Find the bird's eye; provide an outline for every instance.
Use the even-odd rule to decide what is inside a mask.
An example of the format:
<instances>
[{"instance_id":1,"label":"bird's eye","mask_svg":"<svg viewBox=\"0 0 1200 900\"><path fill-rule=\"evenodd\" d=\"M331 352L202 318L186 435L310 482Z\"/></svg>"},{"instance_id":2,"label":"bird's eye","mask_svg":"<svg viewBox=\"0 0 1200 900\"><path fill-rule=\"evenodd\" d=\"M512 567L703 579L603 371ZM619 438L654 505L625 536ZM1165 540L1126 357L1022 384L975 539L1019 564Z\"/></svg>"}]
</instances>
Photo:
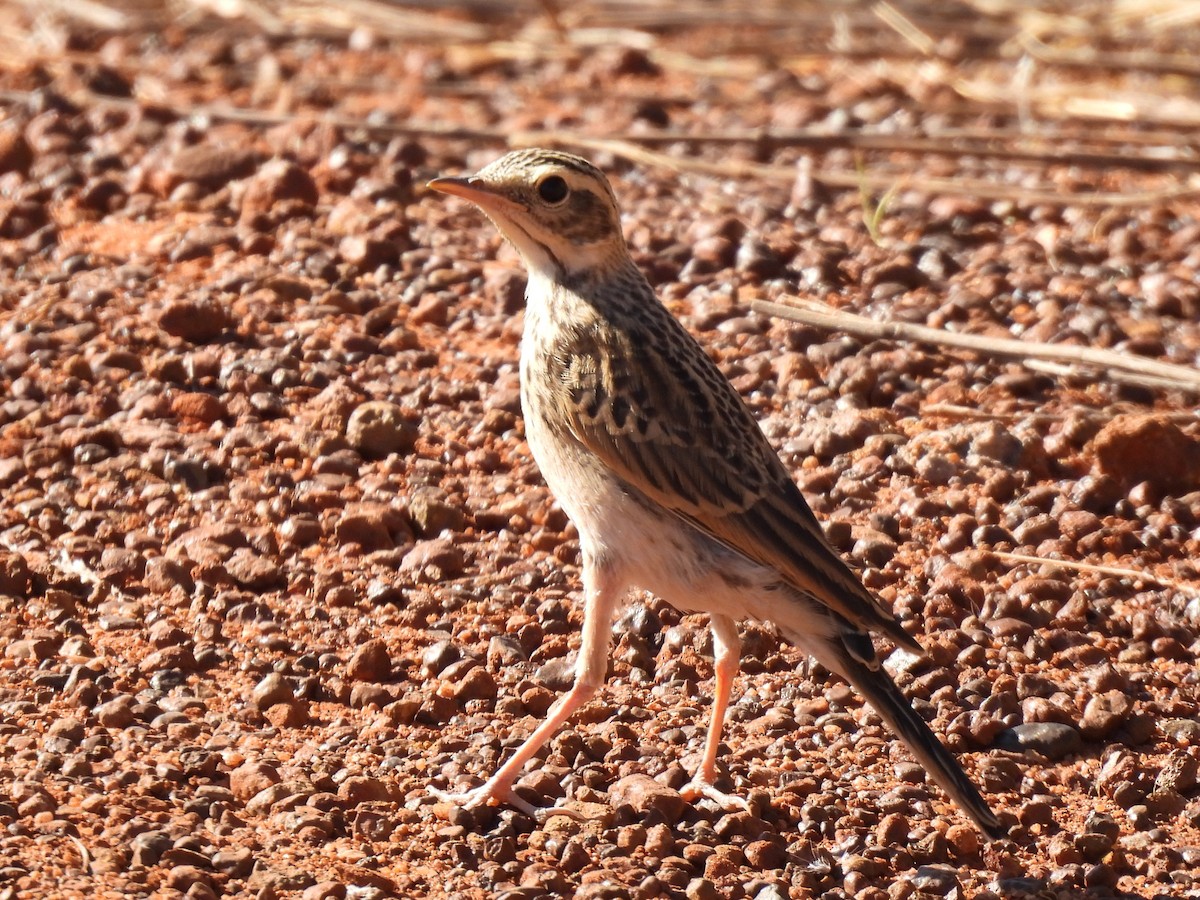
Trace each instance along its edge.
<instances>
[{"instance_id":1,"label":"bird's eye","mask_svg":"<svg viewBox=\"0 0 1200 900\"><path fill-rule=\"evenodd\" d=\"M551 175L542 180L537 187L538 194L543 201L552 204L557 204L563 202L569 193L569 189L565 179L556 175Z\"/></svg>"}]
</instances>

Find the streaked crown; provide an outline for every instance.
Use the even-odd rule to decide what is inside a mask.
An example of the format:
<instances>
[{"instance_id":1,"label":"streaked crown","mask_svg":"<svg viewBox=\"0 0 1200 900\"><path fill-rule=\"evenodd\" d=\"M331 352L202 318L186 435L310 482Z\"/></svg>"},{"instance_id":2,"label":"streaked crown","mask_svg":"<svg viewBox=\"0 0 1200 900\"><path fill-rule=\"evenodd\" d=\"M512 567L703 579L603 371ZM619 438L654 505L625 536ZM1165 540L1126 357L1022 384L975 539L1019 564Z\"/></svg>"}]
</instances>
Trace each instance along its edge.
<instances>
[{"instance_id":1,"label":"streaked crown","mask_svg":"<svg viewBox=\"0 0 1200 900\"><path fill-rule=\"evenodd\" d=\"M545 149L512 151L468 178L438 178L428 184L431 188L466 198L479 205L520 253L529 268L553 277L573 276L606 271L628 259L617 202L608 181L601 172L581 157Z\"/></svg>"}]
</instances>

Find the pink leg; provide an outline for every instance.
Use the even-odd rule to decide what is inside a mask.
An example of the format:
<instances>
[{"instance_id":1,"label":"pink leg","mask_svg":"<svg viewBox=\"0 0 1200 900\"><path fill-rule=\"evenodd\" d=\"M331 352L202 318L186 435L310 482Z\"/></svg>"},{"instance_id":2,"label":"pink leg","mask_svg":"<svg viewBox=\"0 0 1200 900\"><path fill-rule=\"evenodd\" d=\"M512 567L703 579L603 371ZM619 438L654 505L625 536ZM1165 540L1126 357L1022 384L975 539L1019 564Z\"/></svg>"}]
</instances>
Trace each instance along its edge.
<instances>
[{"instance_id":1,"label":"pink leg","mask_svg":"<svg viewBox=\"0 0 1200 900\"><path fill-rule=\"evenodd\" d=\"M574 686L551 707L546 718L513 755L484 785L461 794L446 794L431 788L431 793L441 801L472 808L492 803L507 803L540 820L551 810L538 810L515 794L512 787L525 766L578 708L588 701L603 684L607 670L613 618L617 603L625 591L625 584L614 578L608 569L591 564L585 556L584 574L585 604L581 646L577 660Z\"/></svg>"},{"instance_id":2,"label":"pink leg","mask_svg":"<svg viewBox=\"0 0 1200 900\"><path fill-rule=\"evenodd\" d=\"M724 809L745 809L745 802L740 798L717 790L714 785L717 776L716 765L724 719L727 711L734 679L738 671L740 655L740 641L734 619L726 616L713 615L710 623L714 644L714 664L715 684L712 714L701 765L691 783L683 788L684 798L694 801L702 796L714 800Z\"/></svg>"}]
</instances>

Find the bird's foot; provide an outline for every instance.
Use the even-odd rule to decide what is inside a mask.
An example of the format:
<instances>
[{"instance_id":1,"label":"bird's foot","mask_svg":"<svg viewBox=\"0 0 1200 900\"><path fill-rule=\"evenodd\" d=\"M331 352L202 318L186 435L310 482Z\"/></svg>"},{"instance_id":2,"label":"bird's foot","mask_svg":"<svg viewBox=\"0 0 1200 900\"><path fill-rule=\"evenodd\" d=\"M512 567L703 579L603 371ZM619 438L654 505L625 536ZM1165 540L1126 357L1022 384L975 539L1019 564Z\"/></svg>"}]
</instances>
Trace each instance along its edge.
<instances>
[{"instance_id":1,"label":"bird's foot","mask_svg":"<svg viewBox=\"0 0 1200 900\"><path fill-rule=\"evenodd\" d=\"M705 778L698 773L690 783L684 786L680 792L682 797L686 800L693 803L699 799L704 798L714 801L724 812L741 812L749 809L747 801L743 798L737 795L724 792L715 787L711 779Z\"/></svg>"},{"instance_id":2,"label":"bird's foot","mask_svg":"<svg viewBox=\"0 0 1200 900\"><path fill-rule=\"evenodd\" d=\"M490 781L478 787L464 792L451 793L431 787L427 791L439 802L434 811L439 815L448 816L451 808L474 809L489 805L508 805L531 817L541 825L554 816L560 815L582 821L585 817L573 809L555 806L545 807L535 807L516 793L511 785L494 784Z\"/></svg>"}]
</instances>

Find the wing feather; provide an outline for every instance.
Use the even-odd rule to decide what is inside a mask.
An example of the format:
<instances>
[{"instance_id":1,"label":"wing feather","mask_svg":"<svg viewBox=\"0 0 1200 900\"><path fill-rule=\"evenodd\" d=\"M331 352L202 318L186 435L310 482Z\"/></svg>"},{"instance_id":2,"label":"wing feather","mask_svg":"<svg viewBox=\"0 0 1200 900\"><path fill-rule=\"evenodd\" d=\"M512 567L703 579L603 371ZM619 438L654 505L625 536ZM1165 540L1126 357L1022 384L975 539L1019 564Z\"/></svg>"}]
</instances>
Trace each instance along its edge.
<instances>
[{"instance_id":1,"label":"wing feather","mask_svg":"<svg viewBox=\"0 0 1200 900\"><path fill-rule=\"evenodd\" d=\"M553 381L561 394L553 405L566 416L566 427L578 441L630 485L703 532L750 559L775 570L796 589L817 598L855 626L880 631L899 644L919 652L919 646L868 590L829 544L820 525L741 398L686 330L657 301L653 301L649 328L628 320L623 328L595 327L572 331L553 355L565 363ZM650 342L658 345L652 354L645 350Z\"/></svg>"}]
</instances>

